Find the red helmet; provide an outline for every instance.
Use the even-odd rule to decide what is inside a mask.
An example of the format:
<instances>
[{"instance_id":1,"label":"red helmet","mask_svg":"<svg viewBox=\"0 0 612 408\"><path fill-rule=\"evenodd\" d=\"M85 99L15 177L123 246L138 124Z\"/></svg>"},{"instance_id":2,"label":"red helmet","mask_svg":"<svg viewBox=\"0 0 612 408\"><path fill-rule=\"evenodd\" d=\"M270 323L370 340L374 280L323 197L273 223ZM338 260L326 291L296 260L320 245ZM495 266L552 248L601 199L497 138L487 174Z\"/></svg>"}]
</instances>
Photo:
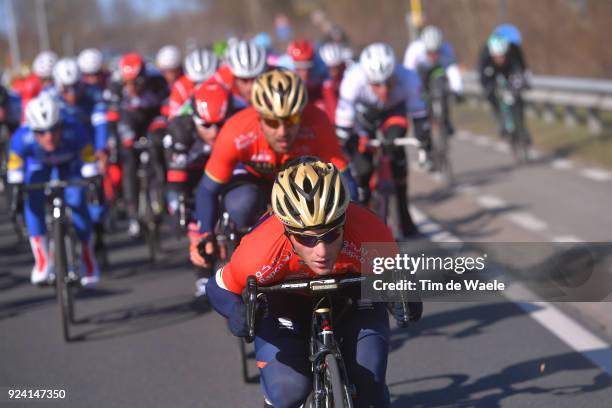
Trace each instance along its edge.
<instances>
[{"instance_id":1,"label":"red helmet","mask_svg":"<svg viewBox=\"0 0 612 408\"><path fill-rule=\"evenodd\" d=\"M135 53L129 53L124 55L121 59L119 63L119 67L121 76L124 80L133 80L143 71L144 67L144 60L139 54Z\"/></svg>"},{"instance_id":2,"label":"red helmet","mask_svg":"<svg viewBox=\"0 0 612 408\"><path fill-rule=\"evenodd\" d=\"M217 83L212 82L210 83L204 83L197 88L194 94L192 103L194 112L193 116L196 123L200 125L211 124L218 124L224 121L227 114L229 102L229 94L223 86Z\"/></svg>"},{"instance_id":3,"label":"red helmet","mask_svg":"<svg viewBox=\"0 0 612 408\"><path fill-rule=\"evenodd\" d=\"M297 39L290 42L287 48L287 54L291 57L295 64L299 68L306 68L312 66L312 61L314 57L314 51L310 41L302 39Z\"/></svg>"}]
</instances>

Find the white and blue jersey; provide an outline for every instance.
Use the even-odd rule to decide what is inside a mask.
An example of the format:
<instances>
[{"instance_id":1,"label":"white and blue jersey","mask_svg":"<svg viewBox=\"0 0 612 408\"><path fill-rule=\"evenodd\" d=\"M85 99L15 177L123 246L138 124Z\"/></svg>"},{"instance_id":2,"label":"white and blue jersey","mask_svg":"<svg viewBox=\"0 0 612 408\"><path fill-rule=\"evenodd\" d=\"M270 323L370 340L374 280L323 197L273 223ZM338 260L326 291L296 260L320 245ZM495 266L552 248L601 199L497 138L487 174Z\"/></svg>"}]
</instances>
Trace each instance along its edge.
<instances>
[{"instance_id":1,"label":"white and blue jersey","mask_svg":"<svg viewBox=\"0 0 612 408\"><path fill-rule=\"evenodd\" d=\"M381 111L389 110L403 104L408 115L413 119L419 119L427 116L427 104L423 97L422 83L417 73L398 64L393 74L394 81L387 100L382 102L372 90L365 73L360 64L353 64L346 72L340 86L339 100L336 112L335 122L338 127L347 128L352 128L356 126L357 106L362 105L374 108Z\"/></svg>"},{"instance_id":2,"label":"white and blue jersey","mask_svg":"<svg viewBox=\"0 0 612 408\"><path fill-rule=\"evenodd\" d=\"M438 52L437 60L432 61L427 52L424 42L420 39L412 42L407 48L404 57L403 63L406 68L418 72L423 69L431 68L433 65L437 65L445 69L451 91L459 94L463 94L463 83L459 67L458 67L455 53L451 45L445 41Z\"/></svg>"}]
</instances>

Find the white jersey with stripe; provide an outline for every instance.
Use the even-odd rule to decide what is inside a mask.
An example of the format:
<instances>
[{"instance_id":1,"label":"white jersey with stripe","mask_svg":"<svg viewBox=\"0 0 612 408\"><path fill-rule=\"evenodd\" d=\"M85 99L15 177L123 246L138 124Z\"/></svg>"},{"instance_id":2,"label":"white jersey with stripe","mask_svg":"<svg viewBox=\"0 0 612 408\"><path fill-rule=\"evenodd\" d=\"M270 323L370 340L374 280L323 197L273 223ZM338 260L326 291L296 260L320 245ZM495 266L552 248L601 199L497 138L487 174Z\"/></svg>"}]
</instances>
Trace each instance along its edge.
<instances>
[{"instance_id":1,"label":"white jersey with stripe","mask_svg":"<svg viewBox=\"0 0 612 408\"><path fill-rule=\"evenodd\" d=\"M394 107L403 102L410 117L415 118L425 117L427 113L427 104L423 98L422 83L417 73L400 65L395 66L392 84L387 101L381 101L373 91L360 64L353 64L346 72L341 83L339 99L335 117L337 127L350 128L355 126L356 106L361 104L383 110Z\"/></svg>"}]
</instances>

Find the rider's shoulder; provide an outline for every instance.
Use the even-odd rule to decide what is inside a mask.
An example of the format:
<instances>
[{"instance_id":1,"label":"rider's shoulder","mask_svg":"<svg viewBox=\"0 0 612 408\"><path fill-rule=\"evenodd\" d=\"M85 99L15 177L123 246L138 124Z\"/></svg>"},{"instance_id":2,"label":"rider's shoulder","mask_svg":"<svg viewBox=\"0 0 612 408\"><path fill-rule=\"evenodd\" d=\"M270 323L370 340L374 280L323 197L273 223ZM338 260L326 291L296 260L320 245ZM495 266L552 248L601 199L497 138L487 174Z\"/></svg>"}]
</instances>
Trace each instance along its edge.
<instances>
[{"instance_id":1,"label":"rider's shoulder","mask_svg":"<svg viewBox=\"0 0 612 408\"><path fill-rule=\"evenodd\" d=\"M12 146L19 148L24 148L30 145L32 145L35 141L33 132L28 125L23 124L16 129L15 133L11 136Z\"/></svg>"},{"instance_id":2,"label":"rider's shoulder","mask_svg":"<svg viewBox=\"0 0 612 408\"><path fill-rule=\"evenodd\" d=\"M238 111L227 120L222 130L224 134L230 133L234 135L234 136L238 136L241 132L251 130L256 130L258 123L258 115L256 111L253 107L248 107Z\"/></svg>"},{"instance_id":3,"label":"rider's shoulder","mask_svg":"<svg viewBox=\"0 0 612 408\"><path fill-rule=\"evenodd\" d=\"M365 242L394 242L393 237L387 225L370 209L358 203L351 202L347 210L345 229L349 235Z\"/></svg>"}]
</instances>

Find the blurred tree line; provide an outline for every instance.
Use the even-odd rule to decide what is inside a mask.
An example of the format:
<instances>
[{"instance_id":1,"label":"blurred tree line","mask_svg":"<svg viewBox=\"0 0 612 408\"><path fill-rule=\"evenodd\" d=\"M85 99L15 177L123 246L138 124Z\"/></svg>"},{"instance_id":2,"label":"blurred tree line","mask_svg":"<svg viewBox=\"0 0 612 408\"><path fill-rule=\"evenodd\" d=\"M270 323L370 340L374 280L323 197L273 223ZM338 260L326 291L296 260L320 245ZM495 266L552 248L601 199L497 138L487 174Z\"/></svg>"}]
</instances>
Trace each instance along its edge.
<instances>
[{"instance_id":1,"label":"blurred tree line","mask_svg":"<svg viewBox=\"0 0 612 408\"><path fill-rule=\"evenodd\" d=\"M379 2L364 0L186 0L190 4L186 11L176 6L162 17L146 15L138 11L148 4L146 0L108 0L69 0L47 0L47 19L51 48L62 54L73 54L87 47L96 46L116 53L134 49L152 55L162 45L172 43L184 47L188 44L206 45L230 35L241 37L249 36L261 31L267 31L274 35L274 19L280 12L290 18L294 34L317 40L323 37L321 26L313 24L313 12L320 11L332 22L343 29L357 50L372 41L386 41L393 45L401 58L409 39L405 16L409 11L410 0L383 0ZM530 66L535 73L559 75L612 78L612 47L606 47L612 21L612 0L506 0L508 21L518 26L523 35L525 52ZM427 23L438 25L455 48L461 63L468 69L475 67L479 51L491 30L500 23L499 0L422 0ZM13 0L17 20L22 59L29 62L39 50L34 0ZM8 57L8 45L5 33L0 33L0 61L6 62Z\"/></svg>"}]
</instances>

